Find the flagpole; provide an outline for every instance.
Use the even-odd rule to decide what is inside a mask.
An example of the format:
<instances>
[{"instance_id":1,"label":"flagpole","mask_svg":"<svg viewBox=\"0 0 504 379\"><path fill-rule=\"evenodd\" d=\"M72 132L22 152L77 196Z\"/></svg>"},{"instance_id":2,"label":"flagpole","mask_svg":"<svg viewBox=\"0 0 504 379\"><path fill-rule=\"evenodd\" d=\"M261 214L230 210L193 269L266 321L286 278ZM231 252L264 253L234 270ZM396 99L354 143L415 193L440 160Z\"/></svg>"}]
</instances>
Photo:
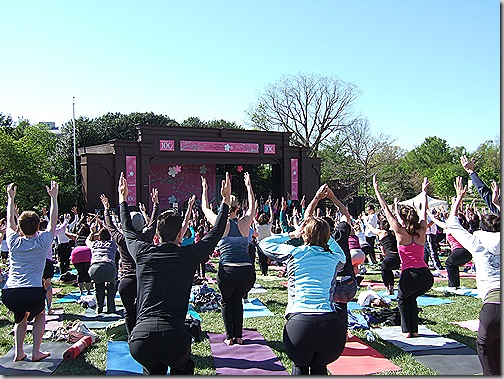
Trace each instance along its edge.
<instances>
[{"instance_id":1,"label":"flagpole","mask_svg":"<svg viewBox=\"0 0 504 379\"><path fill-rule=\"evenodd\" d=\"M74 185L77 186L77 158L76 160L77 155L76 144L76 133L75 114L75 97L73 97L73 145L74 165Z\"/></svg>"}]
</instances>

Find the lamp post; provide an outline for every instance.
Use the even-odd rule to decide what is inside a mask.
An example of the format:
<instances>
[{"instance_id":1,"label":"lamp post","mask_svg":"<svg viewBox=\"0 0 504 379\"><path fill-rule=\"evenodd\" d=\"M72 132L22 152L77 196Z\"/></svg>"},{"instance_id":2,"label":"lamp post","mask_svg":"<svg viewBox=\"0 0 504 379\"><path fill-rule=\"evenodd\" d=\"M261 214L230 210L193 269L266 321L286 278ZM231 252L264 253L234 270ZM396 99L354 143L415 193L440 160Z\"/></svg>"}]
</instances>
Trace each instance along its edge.
<instances>
[{"instance_id":1,"label":"lamp post","mask_svg":"<svg viewBox=\"0 0 504 379\"><path fill-rule=\"evenodd\" d=\"M74 185L77 186L77 165L76 152L77 154L76 147L76 132L75 113L75 97L73 97L73 119L72 117L73 123L73 144L74 164Z\"/></svg>"}]
</instances>

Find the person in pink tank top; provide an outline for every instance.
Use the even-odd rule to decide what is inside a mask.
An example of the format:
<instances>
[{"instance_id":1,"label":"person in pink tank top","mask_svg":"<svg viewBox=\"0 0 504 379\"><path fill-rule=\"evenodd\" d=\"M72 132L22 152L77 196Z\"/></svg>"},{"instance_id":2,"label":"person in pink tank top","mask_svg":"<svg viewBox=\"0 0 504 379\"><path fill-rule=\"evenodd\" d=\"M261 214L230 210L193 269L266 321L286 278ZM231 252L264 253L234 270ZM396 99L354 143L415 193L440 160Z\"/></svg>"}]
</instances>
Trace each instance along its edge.
<instances>
[{"instance_id":1,"label":"person in pink tank top","mask_svg":"<svg viewBox=\"0 0 504 379\"><path fill-rule=\"evenodd\" d=\"M398 216L402 222L402 225L394 216L379 190L376 176L373 176L373 184L376 195L388 221L397 238L398 250L401 261L401 276L398 285L398 306L400 310L402 335L408 338L418 336L418 313L417 298L430 290L434 282L433 276L423 258L424 254L424 245L426 241L426 218L428 181L425 177L422 186L422 200L418 211L410 206L403 206L399 208Z\"/></svg>"}]
</instances>

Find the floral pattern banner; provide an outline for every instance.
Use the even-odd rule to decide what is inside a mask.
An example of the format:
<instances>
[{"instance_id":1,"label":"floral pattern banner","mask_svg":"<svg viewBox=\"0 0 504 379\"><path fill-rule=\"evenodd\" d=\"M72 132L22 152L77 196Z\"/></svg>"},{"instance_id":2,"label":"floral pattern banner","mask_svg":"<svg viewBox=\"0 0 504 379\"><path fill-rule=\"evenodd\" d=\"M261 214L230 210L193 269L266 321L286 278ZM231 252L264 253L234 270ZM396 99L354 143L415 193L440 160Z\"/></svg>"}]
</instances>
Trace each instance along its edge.
<instances>
[{"instance_id":1,"label":"floral pattern banner","mask_svg":"<svg viewBox=\"0 0 504 379\"><path fill-rule=\"evenodd\" d=\"M206 164L202 165L196 164L154 164L150 164L149 193L153 188L157 188L159 193L160 210L172 209L174 203L177 203L179 209L183 209L189 197L195 194L197 198L197 203L201 202L201 175L206 178L208 185L208 195L209 201L215 203L216 173L215 168L215 164Z\"/></svg>"}]
</instances>

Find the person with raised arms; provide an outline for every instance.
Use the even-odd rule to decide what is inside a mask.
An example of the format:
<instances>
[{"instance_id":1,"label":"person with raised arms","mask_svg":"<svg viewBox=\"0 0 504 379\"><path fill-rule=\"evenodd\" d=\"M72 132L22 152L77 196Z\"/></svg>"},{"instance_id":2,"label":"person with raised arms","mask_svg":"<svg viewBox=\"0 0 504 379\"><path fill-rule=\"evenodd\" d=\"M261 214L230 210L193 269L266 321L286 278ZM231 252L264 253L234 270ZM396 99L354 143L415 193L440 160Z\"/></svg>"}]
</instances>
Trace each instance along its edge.
<instances>
[{"instance_id":1,"label":"person with raised arms","mask_svg":"<svg viewBox=\"0 0 504 379\"><path fill-rule=\"evenodd\" d=\"M140 232L133 227L126 201L128 193L127 183L123 173L121 173L118 186L118 198L120 206L120 219L129 252L135 261L138 291L137 296L137 320L128 340L131 356L142 365L144 374L151 375L166 375L169 366L171 375L194 375L194 364L190 357L191 351L191 337L184 323L188 309L189 297L193 281L193 276L199 263L213 252L226 227L231 195L231 181L229 173L226 173L226 179L222 181L221 192L223 200L213 228L197 243L181 247L181 242L187 228L177 210L167 210L159 215L156 232L159 238L160 244L156 245L144 239ZM189 199L187 212L190 213L196 198L194 195Z\"/></svg>"},{"instance_id":2,"label":"person with raised arms","mask_svg":"<svg viewBox=\"0 0 504 379\"><path fill-rule=\"evenodd\" d=\"M375 176L373 176L373 184L377 198L393 231L396 236L401 264L401 274L398 286L398 295L397 300L401 318L402 335L407 338L418 336L418 312L417 298L429 291L434 282L433 276L423 258L424 254L424 245L426 241L426 232L427 226L426 221L427 193L428 181L425 177L422 184L421 201L418 212L413 206L400 206L398 215L403 223L398 222L379 190L378 183Z\"/></svg>"},{"instance_id":3,"label":"person with raised arms","mask_svg":"<svg viewBox=\"0 0 504 379\"><path fill-rule=\"evenodd\" d=\"M45 326L45 304L46 292L42 284L43 271L45 267L46 253L50 248L54 238L58 215L58 183L51 181L50 187L45 187L51 199L49 226L45 231L39 231L40 218L35 211L23 211L16 222L15 218L14 199L18 188L11 182L7 187L7 221L6 238L9 250L9 269L8 278L2 291L2 300L5 305L14 315L14 328L15 352L14 361L20 361L25 359L24 344L28 321L33 321L33 338L32 361L36 362L50 356L49 352L40 351L41 344Z\"/></svg>"}]
</instances>

